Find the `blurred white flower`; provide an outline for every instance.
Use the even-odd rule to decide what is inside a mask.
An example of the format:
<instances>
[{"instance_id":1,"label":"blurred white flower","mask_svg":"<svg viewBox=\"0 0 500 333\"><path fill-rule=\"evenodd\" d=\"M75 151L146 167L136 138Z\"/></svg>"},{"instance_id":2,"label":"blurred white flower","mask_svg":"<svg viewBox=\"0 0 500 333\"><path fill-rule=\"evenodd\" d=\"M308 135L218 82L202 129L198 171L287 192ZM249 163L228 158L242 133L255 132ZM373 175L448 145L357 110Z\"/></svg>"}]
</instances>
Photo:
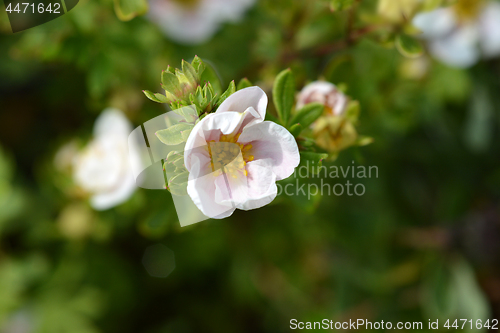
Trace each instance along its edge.
<instances>
[{"instance_id":1,"label":"blurred white flower","mask_svg":"<svg viewBox=\"0 0 500 333\"><path fill-rule=\"evenodd\" d=\"M348 98L332 83L324 81L315 81L305 86L299 94L297 100L296 108L300 109L307 104L315 102L324 104L327 110L327 113L338 116L342 115L346 110L348 102Z\"/></svg>"},{"instance_id":2,"label":"blurred white flower","mask_svg":"<svg viewBox=\"0 0 500 333\"><path fill-rule=\"evenodd\" d=\"M31 310L24 308L13 313L9 315L0 327L0 332L5 333L30 333L35 332L35 319L33 314Z\"/></svg>"},{"instance_id":3,"label":"blurred white flower","mask_svg":"<svg viewBox=\"0 0 500 333\"><path fill-rule=\"evenodd\" d=\"M493 1L484 3L478 0L461 0L455 5L444 8L439 8L433 11L416 15L412 23L422 31L422 37L429 41L429 50L435 57L451 66L465 68L472 66L482 58L491 58L500 55L500 3Z\"/></svg>"},{"instance_id":4,"label":"blurred white flower","mask_svg":"<svg viewBox=\"0 0 500 333\"><path fill-rule=\"evenodd\" d=\"M223 218L232 214L236 208L246 210L259 208L270 203L277 195L276 181L289 177L300 162L300 157L297 144L294 137L283 127L271 121L264 121L268 99L264 91L258 87L250 87L238 91L227 98L219 107L216 112L206 116L194 127L186 143L184 154L186 168L190 172L187 191L196 206L209 218Z\"/></svg>"},{"instance_id":5,"label":"blurred white flower","mask_svg":"<svg viewBox=\"0 0 500 333\"><path fill-rule=\"evenodd\" d=\"M94 126L94 138L86 147L73 158L73 177L75 182L84 190L91 195L90 202L93 208L99 210L108 209L126 201L137 188L128 157L128 137L132 130L131 124L122 112L116 109L106 109L97 119Z\"/></svg>"},{"instance_id":6,"label":"blurred white flower","mask_svg":"<svg viewBox=\"0 0 500 333\"><path fill-rule=\"evenodd\" d=\"M179 0L150 0L150 9L148 16L152 21L159 25L165 34L171 39L183 44L198 44L208 41L215 34L219 27L224 22L236 22L241 19L245 11L253 5L256 0L189 0L185 1Z\"/></svg>"}]
</instances>

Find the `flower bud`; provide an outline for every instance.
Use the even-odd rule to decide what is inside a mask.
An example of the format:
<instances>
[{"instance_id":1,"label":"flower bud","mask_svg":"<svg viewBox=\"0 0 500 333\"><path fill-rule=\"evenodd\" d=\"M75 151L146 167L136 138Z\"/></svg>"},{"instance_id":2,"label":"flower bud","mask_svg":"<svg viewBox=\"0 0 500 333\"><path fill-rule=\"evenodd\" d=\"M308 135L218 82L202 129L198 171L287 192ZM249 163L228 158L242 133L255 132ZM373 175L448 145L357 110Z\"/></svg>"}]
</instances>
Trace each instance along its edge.
<instances>
[{"instance_id":1,"label":"flower bud","mask_svg":"<svg viewBox=\"0 0 500 333\"><path fill-rule=\"evenodd\" d=\"M345 117L322 117L317 120L313 129L313 135L318 146L330 152L338 152L356 144L358 137L357 131L351 121Z\"/></svg>"},{"instance_id":2,"label":"flower bud","mask_svg":"<svg viewBox=\"0 0 500 333\"><path fill-rule=\"evenodd\" d=\"M346 110L348 102L348 98L332 83L323 81L315 81L304 87L298 96L297 105L297 109L301 109L305 105L313 102L317 102L325 105L325 114L339 116L344 114Z\"/></svg>"}]
</instances>

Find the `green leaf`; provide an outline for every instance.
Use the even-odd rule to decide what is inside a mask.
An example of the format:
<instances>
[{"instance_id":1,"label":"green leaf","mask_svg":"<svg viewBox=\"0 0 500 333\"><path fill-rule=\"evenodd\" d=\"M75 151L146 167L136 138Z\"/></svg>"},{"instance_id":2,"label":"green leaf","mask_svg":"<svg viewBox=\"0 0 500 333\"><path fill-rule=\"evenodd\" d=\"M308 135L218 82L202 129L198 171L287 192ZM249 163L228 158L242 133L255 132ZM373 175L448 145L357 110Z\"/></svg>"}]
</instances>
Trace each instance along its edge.
<instances>
[{"instance_id":1,"label":"green leaf","mask_svg":"<svg viewBox=\"0 0 500 333\"><path fill-rule=\"evenodd\" d=\"M219 105L226 99L236 91L236 88L234 80L229 84L229 85L228 89L222 94L218 102Z\"/></svg>"},{"instance_id":2,"label":"green leaf","mask_svg":"<svg viewBox=\"0 0 500 333\"><path fill-rule=\"evenodd\" d=\"M160 103L168 103L170 102L168 98L164 95L159 93L155 93L154 95L156 99L160 101Z\"/></svg>"},{"instance_id":3,"label":"green leaf","mask_svg":"<svg viewBox=\"0 0 500 333\"><path fill-rule=\"evenodd\" d=\"M306 165L306 162L309 161L309 163L314 162L315 165L321 165L322 160L328 158L328 154L324 153L308 152L300 152L300 164L302 165Z\"/></svg>"},{"instance_id":4,"label":"green leaf","mask_svg":"<svg viewBox=\"0 0 500 333\"><path fill-rule=\"evenodd\" d=\"M181 160L183 164L184 160L184 152L172 151L167 155L167 157L163 166L164 170L169 178L173 177L176 169L178 168L178 161Z\"/></svg>"},{"instance_id":5,"label":"green leaf","mask_svg":"<svg viewBox=\"0 0 500 333\"><path fill-rule=\"evenodd\" d=\"M423 47L421 42L415 38L411 36L404 34L399 34L396 38L396 47L401 54L406 57L411 58L417 58L423 54Z\"/></svg>"},{"instance_id":6,"label":"green leaf","mask_svg":"<svg viewBox=\"0 0 500 333\"><path fill-rule=\"evenodd\" d=\"M176 113L182 116L186 121L186 122L191 123L195 122L198 118L198 115L195 107L191 106L187 106L185 107L184 107L173 110Z\"/></svg>"},{"instance_id":7,"label":"green leaf","mask_svg":"<svg viewBox=\"0 0 500 333\"><path fill-rule=\"evenodd\" d=\"M278 124L280 124L279 118L278 120L275 116L274 116L268 112L266 112L265 120L268 120L274 122Z\"/></svg>"},{"instance_id":8,"label":"green leaf","mask_svg":"<svg viewBox=\"0 0 500 333\"><path fill-rule=\"evenodd\" d=\"M297 123L293 125L289 128L290 133L295 137L296 137L302 132L303 128L303 126L301 124Z\"/></svg>"},{"instance_id":9,"label":"green leaf","mask_svg":"<svg viewBox=\"0 0 500 333\"><path fill-rule=\"evenodd\" d=\"M241 79L237 86L237 90L239 90L253 86L252 85L252 83L246 78L242 78L244 79Z\"/></svg>"},{"instance_id":10,"label":"green leaf","mask_svg":"<svg viewBox=\"0 0 500 333\"><path fill-rule=\"evenodd\" d=\"M147 97L151 100L158 103L166 103L161 101L163 100L158 99L155 95L156 95L156 94L152 92L147 90L143 90L143 92L146 96Z\"/></svg>"},{"instance_id":11,"label":"green leaf","mask_svg":"<svg viewBox=\"0 0 500 333\"><path fill-rule=\"evenodd\" d=\"M324 105L319 103L311 103L306 105L301 109L294 114L290 123L293 124L301 124L302 128L306 128L310 126L313 122L323 114L324 110Z\"/></svg>"},{"instance_id":12,"label":"green leaf","mask_svg":"<svg viewBox=\"0 0 500 333\"><path fill-rule=\"evenodd\" d=\"M186 141L183 137L187 137L182 133L185 131L191 131L194 126L193 124L180 123L166 129L157 131L156 134L160 141L167 145L176 145Z\"/></svg>"},{"instance_id":13,"label":"green leaf","mask_svg":"<svg viewBox=\"0 0 500 333\"><path fill-rule=\"evenodd\" d=\"M354 124L357 124L359 116L361 110L360 103L357 101L350 100L348 104L345 113L345 117Z\"/></svg>"},{"instance_id":14,"label":"green leaf","mask_svg":"<svg viewBox=\"0 0 500 333\"><path fill-rule=\"evenodd\" d=\"M300 166L305 166L309 168L309 172L312 174L316 174L324 159L328 158L328 154L323 153L309 152L300 152Z\"/></svg>"},{"instance_id":15,"label":"green leaf","mask_svg":"<svg viewBox=\"0 0 500 333\"><path fill-rule=\"evenodd\" d=\"M466 120L466 124L464 136L466 146L475 153L484 153L491 145L495 130L495 108L490 95L489 95L487 87L481 84L477 84L474 89Z\"/></svg>"},{"instance_id":16,"label":"green leaf","mask_svg":"<svg viewBox=\"0 0 500 333\"><path fill-rule=\"evenodd\" d=\"M275 106L279 117L282 121L283 125L288 123L288 119L295 101L295 80L292 71L288 69L281 72L276 78L273 89L273 97Z\"/></svg>"},{"instance_id":17,"label":"green leaf","mask_svg":"<svg viewBox=\"0 0 500 333\"><path fill-rule=\"evenodd\" d=\"M331 10L334 11L341 11L349 9L354 3L354 0L331 0L330 5Z\"/></svg>"},{"instance_id":18,"label":"green leaf","mask_svg":"<svg viewBox=\"0 0 500 333\"><path fill-rule=\"evenodd\" d=\"M191 132L192 128L190 129L181 131L181 135L183 142L186 142Z\"/></svg>"},{"instance_id":19,"label":"green leaf","mask_svg":"<svg viewBox=\"0 0 500 333\"><path fill-rule=\"evenodd\" d=\"M359 136L356 141L356 145L359 146L365 146L370 144L374 142L374 139L372 137L366 136Z\"/></svg>"},{"instance_id":20,"label":"green leaf","mask_svg":"<svg viewBox=\"0 0 500 333\"><path fill-rule=\"evenodd\" d=\"M172 74L170 71L166 70L167 71L162 71L161 77L161 81L163 89L173 94L175 94L175 93L179 86L179 81L175 74Z\"/></svg>"},{"instance_id":21,"label":"green leaf","mask_svg":"<svg viewBox=\"0 0 500 333\"><path fill-rule=\"evenodd\" d=\"M170 179L168 183L169 187L171 193L179 196L183 196L187 195L187 184L189 177L189 173L190 172L186 171L176 175Z\"/></svg>"},{"instance_id":22,"label":"green leaf","mask_svg":"<svg viewBox=\"0 0 500 333\"><path fill-rule=\"evenodd\" d=\"M216 93L220 95L222 92L222 84L220 78L215 69L210 63L205 63L205 69L201 76L201 83L208 82L210 82L215 92Z\"/></svg>"},{"instance_id":23,"label":"green leaf","mask_svg":"<svg viewBox=\"0 0 500 333\"><path fill-rule=\"evenodd\" d=\"M148 5L146 0L114 0L114 8L117 16L120 20L124 21L128 21L132 19L137 16L145 14L148 10Z\"/></svg>"},{"instance_id":24,"label":"green leaf","mask_svg":"<svg viewBox=\"0 0 500 333\"><path fill-rule=\"evenodd\" d=\"M194 85L195 83L199 83L200 77L193 66L189 63L183 60L181 65L183 74L185 75L188 81Z\"/></svg>"},{"instance_id":25,"label":"green leaf","mask_svg":"<svg viewBox=\"0 0 500 333\"><path fill-rule=\"evenodd\" d=\"M197 56L195 56L191 64L198 73L200 76L203 73L206 67L203 61Z\"/></svg>"}]
</instances>

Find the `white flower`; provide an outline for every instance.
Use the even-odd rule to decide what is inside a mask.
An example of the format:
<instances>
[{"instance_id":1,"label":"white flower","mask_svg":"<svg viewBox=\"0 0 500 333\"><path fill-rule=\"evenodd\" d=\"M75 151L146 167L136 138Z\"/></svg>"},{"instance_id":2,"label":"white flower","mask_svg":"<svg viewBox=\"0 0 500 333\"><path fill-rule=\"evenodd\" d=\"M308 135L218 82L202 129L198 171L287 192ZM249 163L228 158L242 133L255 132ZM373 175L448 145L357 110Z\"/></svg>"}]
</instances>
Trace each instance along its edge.
<instances>
[{"instance_id":1,"label":"white flower","mask_svg":"<svg viewBox=\"0 0 500 333\"><path fill-rule=\"evenodd\" d=\"M492 1L484 4L479 1L466 4L467 6L460 3L451 7L439 8L433 11L416 15L412 23L422 31L422 38L429 40L429 50L435 57L452 66L462 68L470 67L479 61L481 57L488 58L500 55L500 3Z\"/></svg>"},{"instance_id":2,"label":"white flower","mask_svg":"<svg viewBox=\"0 0 500 333\"><path fill-rule=\"evenodd\" d=\"M289 177L299 163L300 157L297 144L293 136L283 127L273 122L264 121L268 99L263 90L258 87L249 87L233 94L222 103L215 113L207 115L193 129L186 143L185 150L185 166L190 173L187 189L189 195L198 208L207 216L213 218L223 218L232 214L235 209L249 210L261 207L271 202L278 195L275 181Z\"/></svg>"},{"instance_id":3,"label":"white flower","mask_svg":"<svg viewBox=\"0 0 500 333\"><path fill-rule=\"evenodd\" d=\"M84 190L91 195L90 200L92 207L98 210L108 209L126 201L137 188L128 157L128 137L132 130L131 124L122 112L116 109L106 109L98 118L94 126L94 139L79 153L73 158L73 177L76 183Z\"/></svg>"},{"instance_id":4,"label":"white flower","mask_svg":"<svg viewBox=\"0 0 500 333\"><path fill-rule=\"evenodd\" d=\"M301 108L306 104L314 102L324 104L330 114L338 116L343 114L345 112L348 102L348 98L332 83L324 81L315 81L305 86L299 94L297 101L297 109Z\"/></svg>"},{"instance_id":5,"label":"white flower","mask_svg":"<svg viewBox=\"0 0 500 333\"><path fill-rule=\"evenodd\" d=\"M150 10L147 16L159 26L168 37L180 43L187 44L198 44L208 41L216 32L221 24L226 21L233 22L240 20L245 11L254 4L255 0L191 0L187 1L177 0L150 0Z\"/></svg>"}]
</instances>

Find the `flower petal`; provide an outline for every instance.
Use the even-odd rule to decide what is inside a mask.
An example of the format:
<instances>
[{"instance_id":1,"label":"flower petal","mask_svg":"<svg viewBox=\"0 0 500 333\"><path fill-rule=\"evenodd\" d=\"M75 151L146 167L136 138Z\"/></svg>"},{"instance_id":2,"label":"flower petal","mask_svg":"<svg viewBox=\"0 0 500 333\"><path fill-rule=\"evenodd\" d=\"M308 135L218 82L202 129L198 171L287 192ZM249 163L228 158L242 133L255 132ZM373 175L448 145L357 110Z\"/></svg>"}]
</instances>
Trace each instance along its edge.
<instances>
[{"instance_id":1,"label":"flower petal","mask_svg":"<svg viewBox=\"0 0 500 333\"><path fill-rule=\"evenodd\" d=\"M103 111L95 121L94 130L94 136L99 136L111 134L124 136L127 137L132 131L132 126L130 122L123 113L123 112L118 109L114 108L108 108Z\"/></svg>"},{"instance_id":2,"label":"flower petal","mask_svg":"<svg viewBox=\"0 0 500 333\"><path fill-rule=\"evenodd\" d=\"M165 34L174 40L182 44L190 45L202 43L208 41L215 33L218 29L221 23L225 21L230 21L234 22L239 20L247 9L256 1L252 0L201 0L192 6L186 6L177 1L167 0L149 0L150 10L147 14L150 20L158 24Z\"/></svg>"},{"instance_id":3,"label":"flower petal","mask_svg":"<svg viewBox=\"0 0 500 333\"><path fill-rule=\"evenodd\" d=\"M266 110L268 102L267 96L263 90L260 87L255 86L242 89L229 96L219 107L215 113L221 113L229 111L244 112L250 107L256 110L262 122L265 118Z\"/></svg>"},{"instance_id":4,"label":"flower petal","mask_svg":"<svg viewBox=\"0 0 500 333\"><path fill-rule=\"evenodd\" d=\"M233 174L224 174L216 178L216 183L215 201L221 204L228 205L233 204L237 209L247 210L256 209L268 204L273 201L277 194L276 177L272 169L272 161L268 160L260 160L249 162L246 167L248 174L246 177L243 173Z\"/></svg>"},{"instance_id":5,"label":"flower petal","mask_svg":"<svg viewBox=\"0 0 500 333\"><path fill-rule=\"evenodd\" d=\"M445 38L439 39L431 42L430 47L430 51L434 56L450 66L461 68L466 68L475 64L480 58L480 53L478 48L479 34L478 26L471 24L461 26L451 34Z\"/></svg>"},{"instance_id":6,"label":"flower petal","mask_svg":"<svg viewBox=\"0 0 500 333\"><path fill-rule=\"evenodd\" d=\"M300 157L297 144L294 137L283 127L273 122L266 121L245 128L239 138L239 143L252 143L252 148L248 153L253 155L255 160L262 159L270 159L272 162L272 168L277 180L285 179L291 175L300 162Z\"/></svg>"},{"instance_id":7,"label":"flower petal","mask_svg":"<svg viewBox=\"0 0 500 333\"><path fill-rule=\"evenodd\" d=\"M242 127L255 122L256 118L258 115L254 109L251 107L242 113L236 112L226 112L209 114L194 127L189 136L184 149L185 153L184 155L186 168L189 172L191 168L191 162L190 160L191 152L196 152L195 148L206 147L208 141L213 140L218 141L221 134L230 134L240 131Z\"/></svg>"},{"instance_id":8,"label":"flower petal","mask_svg":"<svg viewBox=\"0 0 500 333\"><path fill-rule=\"evenodd\" d=\"M268 204L274 200L277 195L276 176L271 166L272 161L261 160L258 160L247 163L247 168L248 174L247 181L248 187L247 191L248 197L247 201L243 204L236 206L240 209L247 210L259 208Z\"/></svg>"},{"instance_id":9,"label":"flower petal","mask_svg":"<svg viewBox=\"0 0 500 333\"><path fill-rule=\"evenodd\" d=\"M90 197L90 203L93 208L97 210L105 210L111 208L120 204L128 200L131 196L137 187L135 180L130 168L126 176L123 176L120 180L119 185L111 191L105 192L100 192Z\"/></svg>"},{"instance_id":10,"label":"flower petal","mask_svg":"<svg viewBox=\"0 0 500 333\"><path fill-rule=\"evenodd\" d=\"M207 174L202 170L204 167L201 162L195 155L193 158L192 170L190 173L187 188L188 194L194 203L202 213L208 217L218 219L230 216L234 211L236 207L231 202L227 203L220 203L216 201L216 187L215 183L220 176L218 176L214 173ZM200 177L197 175L203 175Z\"/></svg>"},{"instance_id":11,"label":"flower petal","mask_svg":"<svg viewBox=\"0 0 500 333\"><path fill-rule=\"evenodd\" d=\"M457 19L455 14L452 8L439 8L429 12L420 13L415 16L412 22L415 27L422 31L422 38L427 39L433 39L445 37L447 35L457 26Z\"/></svg>"},{"instance_id":12,"label":"flower petal","mask_svg":"<svg viewBox=\"0 0 500 333\"><path fill-rule=\"evenodd\" d=\"M315 81L305 86L299 94L297 100L297 104L296 108L300 109L309 103L316 102L320 103L328 107L332 111L333 115L342 115L346 110L348 99L334 84L324 81Z\"/></svg>"},{"instance_id":13,"label":"flower petal","mask_svg":"<svg viewBox=\"0 0 500 333\"><path fill-rule=\"evenodd\" d=\"M500 55L500 3L492 1L486 5L481 14L479 19L479 23L481 40L481 46L484 56L489 57L494 57Z\"/></svg>"}]
</instances>

